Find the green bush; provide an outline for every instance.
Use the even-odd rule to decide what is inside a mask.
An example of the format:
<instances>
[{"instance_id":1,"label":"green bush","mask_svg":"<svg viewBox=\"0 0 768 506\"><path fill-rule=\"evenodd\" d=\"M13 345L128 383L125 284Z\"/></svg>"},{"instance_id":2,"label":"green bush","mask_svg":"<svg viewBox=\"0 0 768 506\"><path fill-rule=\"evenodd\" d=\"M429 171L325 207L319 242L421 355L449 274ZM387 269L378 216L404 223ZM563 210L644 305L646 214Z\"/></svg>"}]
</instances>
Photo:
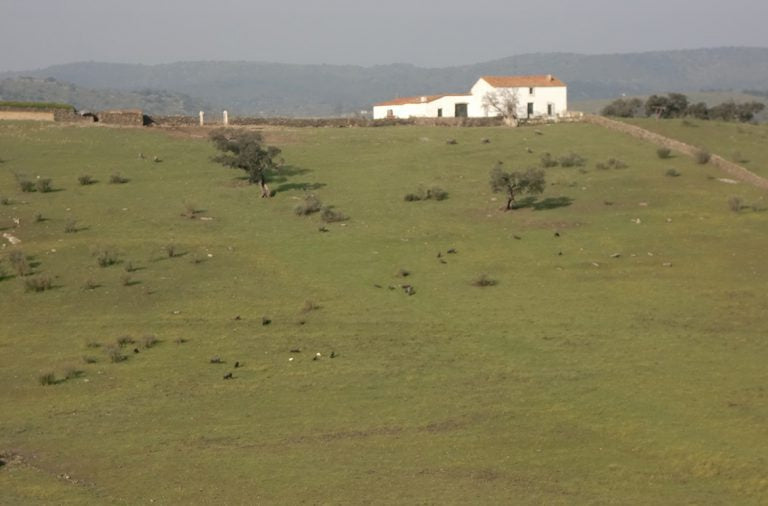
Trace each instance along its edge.
<instances>
[{"instance_id":1,"label":"green bush","mask_svg":"<svg viewBox=\"0 0 768 506\"><path fill-rule=\"evenodd\" d=\"M302 203L296 206L294 209L295 214L302 216L306 216L318 212L322 209L322 204L320 200L313 195L307 195Z\"/></svg>"},{"instance_id":2,"label":"green bush","mask_svg":"<svg viewBox=\"0 0 768 506\"><path fill-rule=\"evenodd\" d=\"M35 191L36 187L36 185L34 181L32 181L24 179L20 179L18 182L21 191L25 193L31 193Z\"/></svg>"},{"instance_id":3,"label":"green bush","mask_svg":"<svg viewBox=\"0 0 768 506\"><path fill-rule=\"evenodd\" d=\"M127 360L127 356L123 354L121 349L117 346L111 346L106 349L107 356L112 363L118 363Z\"/></svg>"},{"instance_id":4,"label":"green bush","mask_svg":"<svg viewBox=\"0 0 768 506\"><path fill-rule=\"evenodd\" d=\"M678 177L682 174L680 172L673 168L669 168L665 173L666 176L669 177Z\"/></svg>"},{"instance_id":5,"label":"green bush","mask_svg":"<svg viewBox=\"0 0 768 506\"><path fill-rule=\"evenodd\" d=\"M744 202L740 197L734 196L729 198L728 205L731 211L738 213L744 208Z\"/></svg>"},{"instance_id":6,"label":"green bush","mask_svg":"<svg viewBox=\"0 0 768 506\"><path fill-rule=\"evenodd\" d=\"M25 291L30 292L41 292L52 289L53 283L52 279L48 276L34 276L30 277L26 277L24 281Z\"/></svg>"},{"instance_id":7,"label":"green bush","mask_svg":"<svg viewBox=\"0 0 768 506\"><path fill-rule=\"evenodd\" d=\"M43 193L47 193L53 191L52 184L52 180L48 178L40 178L35 181L35 188L38 192Z\"/></svg>"},{"instance_id":8,"label":"green bush","mask_svg":"<svg viewBox=\"0 0 768 506\"><path fill-rule=\"evenodd\" d=\"M118 263L118 254L112 249L107 247L103 247L98 249L94 252L94 256L96 257L98 265L101 267L107 267Z\"/></svg>"},{"instance_id":9,"label":"green bush","mask_svg":"<svg viewBox=\"0 0 768 506\"><path fill-rule=\"evenodd\" d=\"M499 283L497 281L489 277L485 273L476 278L472 281L472 285L479 287L483 287L494 286Z\"/></svg>"},{"instance_id":10,"label":"green bush","mask_svg":"<svg viewBox=\"0 0 768 506\"><path fill-rule=\"evenodd\" d=\"M659 159L667 159L671 157L671 149L666 147L661 147L656 150L656 153Z\"/></svg>"},{"instance_id":11,"label":"green bush","mask_svg":"<svg viewBox=\"0 0 768 506\"><path fill-rule=\"evenodd\" d=\"M64 232L67 233L74 233L78 231L77 225L77 221L75 220L68 220L65 225Z\"/></svg>"},{"instance_id":12,"label":"green bush","mask_svg":"<svg viewBox=\"0 0 768 506\"><path fill-rule=\"evenodd\" d=\"M96 180L89 175L82 175L78 177L78 181L80 185L84 186L91 185L97 182L96 181Z\"/></svg>"},{"instance_id":13,"label":"green bush","mask_svg":"<svg viewBox=\"0 0 768 506\"><path fill-rule=\"evenodd\" d=\"M549 168L558 166L559 164L558 160L553 157L549 152L545 152L540 159L542 168Z\"/></svg>"},{"instance_id":14,"label":"green bush","mask_svg":"<svg viewBox=\"0 0 768 506\"><path fill-rule=\"evenodd\" d=\"M702 149L698 149L694 154L694 159L697 164L703 165L708 163L711 158L711 154L707 151Z\"/></svg>"},{"instance_id":15,"label":"green bush","mask_svg":"<svg viewBox=\"0 0 768 506\"><path fill-rule=\"evenodd\" d=\"M32 269L27 257L21 250L12 250L8 255L8 260L11 265L16 273L17 276L22 277L30 275L32 273Z\"/></svg>"},{"instance_id":16,"label":"green bush","mask_svg":"<svg viewBox=\"0 0 768 506\"><path fill-rule=\"evenodd\" d=\"M117 173L110 175L109 182L112 184L124 184L129 182L130 180L127 178L122 176L118 173Z\"/></svg>"},{"instance_id":17,"label":"green bush","mask_svg":"<svg viewBox=\"0 0 768 506\"><path fill-rule=\"evenodd\" d=\"M46 372L48 373L41 374L38 378L40 385L45 386L54 385L57 383L54 372Z\"/></svg>"},{"instance_id":18,"label":"green bush","mask_svg":"<svg viewBox=\"0 0 768 506\"><path fill-rule=\"evenodd\" d=\"M580 167L585 165L586 159L575 153L570 153L567 155L562 156L559 158L559 162L562 167Z\"/></svg>"},{"instance_id":19,"label":"green bush","mask_svg":"<svg viewBox=\"0 0 768 506\"><path fill-rule=\"evenodd\" d=\"M601 162L596 164L596 168L602 170L624 169L629 166L626 163L618 159L614 158L610 158L605 162Z\"/></svg>"},{"instance_id":20,"label":"green bush","mask_svg":"<svg viewBox=\"0 0 768 506\"><path fill-rule=\"evenodd\" d=\"M339 211L335 210L330 207L324 207L321 213L321 218L323 222L327 223L331 223L345 221L349 219L349 217Z\"/></svg>"}]
</instances>

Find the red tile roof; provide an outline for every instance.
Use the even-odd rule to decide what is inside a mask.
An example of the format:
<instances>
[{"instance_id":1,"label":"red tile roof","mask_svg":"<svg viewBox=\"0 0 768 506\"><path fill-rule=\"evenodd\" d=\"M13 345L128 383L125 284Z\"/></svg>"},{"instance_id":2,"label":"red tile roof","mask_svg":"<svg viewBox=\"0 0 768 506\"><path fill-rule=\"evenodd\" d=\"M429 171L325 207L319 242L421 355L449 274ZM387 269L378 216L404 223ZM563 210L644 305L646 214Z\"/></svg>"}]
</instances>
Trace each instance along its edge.
<instances>
[{"instance_id":1,"label":"red tile roof","mask_svg":"<svg viewBox=\"0 0 768 506\"><path fill-rule=\"evenodd\" d=\"M482 79L495 88L539 87L563 87L567 85L552 75L530 75L528 76L483 76Z\"/></svg>"},{"instance_id":2,"label":"red tile roof","mask_svg":"<svg viewBox=\"0 0 768 506\"><path fill-rule=\"evenodd\" d=\"M447 95L431 95L427 96L404 97L395 99L388 101L375 104L377 106L391 106L411 104L428 103Z\"/></svg>"}]
</instances>

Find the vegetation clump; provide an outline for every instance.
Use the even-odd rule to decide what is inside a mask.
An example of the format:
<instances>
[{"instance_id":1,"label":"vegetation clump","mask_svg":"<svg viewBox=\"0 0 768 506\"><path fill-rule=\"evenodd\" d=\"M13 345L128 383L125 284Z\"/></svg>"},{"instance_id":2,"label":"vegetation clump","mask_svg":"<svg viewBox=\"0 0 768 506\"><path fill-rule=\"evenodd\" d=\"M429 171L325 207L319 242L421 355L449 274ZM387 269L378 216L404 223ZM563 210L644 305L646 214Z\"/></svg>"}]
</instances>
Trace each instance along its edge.
<instances>
[{"instance_id":1,"label":"vegetation clump","mask_svg":"<svg viewBox=\"0 0 768 506\"><path fill-rule=\"evenodd\" d=\"M420 187L415 192L406 194L403 199L408 202L427 200L432 200L441 201L447 199L449 195L447 191L438 186L433 186L428 188Z\"/></svg>"},{"instance_id":2,"label":"vegetation clump","mask_svg":"<svg viewBox=\"0 0 768 506\"><path fill-rule=\"evenodd\" d=\"M503 165L500 161L490 172L490 184L491 190L495 193L504 193L508 199L504 210L509 210L514 209L517 196L525 194L535 195L543 193L545 186L545 175L543 170L536 168L527 169L523 172L517 171L507 172L503 170Z\"/></svg>"},{"instance_id":3,"label":"vegetation clump","mask_svg":"<svg viewBox=\"0 0 768 506\"><path fill-rule=\"evenodd\" d=\"M694 154L694 161L698 164L703 165L708 163L711 158L711 154L707 151L702 149L698 149Z\"/></svg>"},{"instance_id":4,"label":"vegetation clump","mask_svg":"<svg viewBox=\"0 0 768 506\"><path fill-rule=\"evenodd\" d=\"M626 163L618 159L614 158L610 158L605 162L600 162L596 164L596 168L600 170L610 170L623 169L629 167Z\"/></svg>"},{"instance_id":5,"label":"vegetation clump","mask_svg":"<svg viewBox=\"0 0 768 506\"><path fill-rule=\"evenodd\" d=\"M111 175L109 179L109 183L114 184L124 184L130 182L129 178L125 177L118 173L115 173Z\"/></svg>"},{"instance_id":6,"label":"vegetation clump","mask_svg":"<svg viewBox=\"0 0 768 506\"><path fill-rule=\"evenodd\" d=\"M336 210L329 206L327 206L322 208L321 216L321 220L326 223L332 223L345 221L349 219L349 217L340 211Z\"/></svg>"},{"instance_id":7,"label":"vegetation clump","mask_svg":"<svg viewBox=\"0 0 768 506\"><path fill-rule=\"evenodd\" d=\"M666 176L669 177L677 177L681 176L681 173L675 169L673 168L669 168L665 173Z\"/></svg>"},{"instance_id":8,"label":"vegetation clump","mask_svg":"<svg viewBox=\"0 0 768 506\"><path fill-rule=\"evenodd\" d=\"M96 180L92 177L89 175L85 174L83 175L82 175L77 178L78 182L81 186L86 186L91 185L96 183Z\"/></svg>"},{"instance_id":9,"label":"vegetation clump","mask_svg":"<svg viewBox=\"0 0 768 506\"><path fill-rule=\"evenodd\" d=\"M481 287L485 287L494 286L498 284L497 280L490 278L487 274L482 274L473 280L472 283L473 286Z\"/></svg>"},{"instance_id":10,"label":"vegetation clump","mask_svg":"<svg viewBox=\"0 0 768 506\"><path fill-rule=\"evenodd\" d=\"M580 167L586 165L586 159L579 155L575 153L570 153L567 155L562 156L559 158L559 162L562 167Z\"/></svg>"},{"instance_id":11,"label":"vegetation clump","mask_svg":"<svg viewBox=\"0 0 768 506\"><path fill-rule=\"evenodd\" d=\"M671 149L666 147L661 147L656 150L656 153L659 159L667 159L671 157Z\"/></svg>"},{"instance_id":12,"label":"vegetation clump","mask_svg":"<svg viewBox=\"0 0 768 506\"><path fill-rule=\"evenodd\" d=\"M280 148L265 145L261 134L252 131L231 129L217 129L210 133L210 139L213 143L215 148L223 154L211 158L214 162L219 163L227 167L245 170L249 184L260 184L262 198L272 196L267 183L268 175L279 167L280 163L277 159L281 152Z\"/></svg>"},{"instance_id":13,"label":"vegetation clump","mask_svg":"<svg viewBox=\"0 0 768 506\"><path fill-rule=\"evenodd\" d=\"M559 161L555 158L548 152L545 152L540 158L540 163L543 168L550 168L555 167L559 165Z\"/></svg>"},{"instance_id":14,"label":"vegetation clump","mask_svg":"<svg viewBox=\"0 0 768 506\"><path fill-rule=\"evenodd\" d=\"M319 212L322 208L322 202L314 195L310 194L305 197L303 202L297 205L294 209L295 214L301 216L307 216L314 213Z\"/></svg>"},{"instance_id":15,"label":"vegetation clump","mask_svg":"<svg viewBox=\"0 0 768 506\"><path fill-rule=\"evenodd\" d=\"M35 189L40 193L47 193L53 191L52 182L51 178L39 178L35 180Z\"/></svg>"},{"instance_id":16,"label":"vegetation clump","mask_svg":"<svg viewBox=\"0 0 768 506\"><path fill-rule=\"evenodd\" d=\"M49 290L53 287L53 282L52 278L48 276L33 276L24 278L24 283L25 291L30 292L41 292Z\"/></svg>"},{"instance_id":17,"label":"vegetation clump","mask_svg":"<svg viewBox=\"0 0 768 506\"><path fill-rule=\"evenodd\" d=\"M97 263L100 267L108 267L114 265L118 263L119 259L117 252L111 248L107 247L100 247L92 254L96 257Z\"/></svg>"}]
</instances>

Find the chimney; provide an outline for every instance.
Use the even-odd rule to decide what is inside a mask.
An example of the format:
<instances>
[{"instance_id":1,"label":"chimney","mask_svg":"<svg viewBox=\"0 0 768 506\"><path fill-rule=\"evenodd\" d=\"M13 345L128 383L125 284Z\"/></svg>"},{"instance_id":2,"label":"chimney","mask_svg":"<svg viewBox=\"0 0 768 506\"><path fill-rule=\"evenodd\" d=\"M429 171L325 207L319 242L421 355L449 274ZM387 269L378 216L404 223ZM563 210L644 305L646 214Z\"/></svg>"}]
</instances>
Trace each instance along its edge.
<instances>
[{"instance_id":1,"label":"chimney","mask_svg":"<svg viewBox=\"0 0 768 506\"><path fill-rule=\"evenodd\" d=\"M552 75L550 74L547 75L547 80L551 82L552 81L554 81L554 79Z\"/></svg>"},{"instance_id":2,"label":"chimney","mask_svg":"<svg viewBox=\"0 0 768 506\"><path fill-rule=\"evenodd\" d=\"M425 96L421 96L420 99L421 103L426 103L427 101L427 97Z\"/></svg>"}]
</instances>

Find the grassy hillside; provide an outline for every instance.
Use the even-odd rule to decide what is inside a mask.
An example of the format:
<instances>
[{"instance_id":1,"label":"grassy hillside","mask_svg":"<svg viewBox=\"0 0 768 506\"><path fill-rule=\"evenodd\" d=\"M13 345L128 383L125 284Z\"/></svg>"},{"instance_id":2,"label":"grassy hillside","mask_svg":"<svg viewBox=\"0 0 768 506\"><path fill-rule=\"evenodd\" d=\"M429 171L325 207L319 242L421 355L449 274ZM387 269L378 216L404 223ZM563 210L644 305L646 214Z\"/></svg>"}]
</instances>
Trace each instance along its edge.
<instances>
[{"instance_id":1,"label":"grassy hillside","mask_svg":"<svg viewBox=\"0 0 768 506\"><path fill-rule=\"evenodd\" d=\"M127 90L150 89L171 90L204 100L217 109L226 109L236 115L256 115L324 116L357 113L361 110L369 111L373 103L404 96L466 92L482 75L504 75L555 74L569 85L569 99L573 101L670 92L694 92L704 90L764 90L768 75L768 48L721 47L717 48L621 54L590 55L569 53L547 53L525 54L475 64L440 68L427 68L404 64L382 65L367 67L352 65L307 65L253 62L212 61L146 65L85 62L58 65L38 70L4 74L10 76L51 77L85 87Z\"/></svg>"},{"instance_id":2,"label":"grassy hillside","mask_svg":"<svg viewBox=\"0 0 768 506\"><path fill-rule=\"evenodd\" d=\"M95 111L125 108L137 108L152 114L165 115L189 115L196 114L201 110L209 110L209 106L202 101L180 93L145 89L140 91L123 91L111 89L92 89L79 86L66 82L61 82L51 78L42 79L38 78L21 77L17 78L0 80L0 100L29 102L30 101L55 101L74 105L77 109Z\"/></svg>"},{"instance_id":3,"label":"grassy hillside","mask_svg":"<svg viewBox=\"0 0 768 506\"><path fill-rule=\"evenodd\" d=\"M768 499L765 374L767 212L730 212L726 201L734 195L765 207L765 195L747 186L722 184L716 171L680 157L660 162L653 146L593 126L577 124L515 129L402 128L269 130L267 139L283 148L288 167L273 199L264 200L234 172L211 163L212 148L204 139L152 130L0 123L0 195L11 201L0 207L0 228L23 242L3 248L0 343L0 460L0 491L10 504L84 504L423 503L548 504L761 503ZM511 213L499 211L503 198L488 191L488 170L500 159L509 168L531 167L547 150L558 157L574 150L589 160L585 168L548 168L548 190L534 203ZM319 233L320 218L295 216L293 209L307 189L352 218ZM36 276L53 276L53 290L27 293L7 260L14 248L28 254ZM52 179L55 192L20 193L13 174ZM445 201L404 202L404 194L434 184L450 192ZM112 364L105 350L123 335L137 340L122 349L128 360ZM93 253L108 247L120 254L118 264L100 268ZM628 167L601 171L594 165L615 156ZM472 284L483 273L499 283L483 288ZM53 372L58 384L40 386L40 375ZM124 184L107 183L116 171L131 180ZM82 187L76 178L86 173L99 181ZM141 342L148 334L160 341L148 349ZM188 207L199 211L195 220L181 216ZM177 256L168 257L167 245L176 244ZM673 166L681 177L663 175ZM64 233L72 219L77 232ZM409 297L400 286L416 288Z\"/></svg>"},{"instance_id":4,"label":"grassy hillside","mask_svg":"<svg viewBox=\"0 0 768 506\"><path fill-rule=\"evenodd\" d=\"M768 177L768 124L761 124L757 125L688 119L679 119L661 120L641 118L624 120L647 129L693 145L699 146L747 168L751 171L764 177Z\"/></svg>"}]
</instances>

